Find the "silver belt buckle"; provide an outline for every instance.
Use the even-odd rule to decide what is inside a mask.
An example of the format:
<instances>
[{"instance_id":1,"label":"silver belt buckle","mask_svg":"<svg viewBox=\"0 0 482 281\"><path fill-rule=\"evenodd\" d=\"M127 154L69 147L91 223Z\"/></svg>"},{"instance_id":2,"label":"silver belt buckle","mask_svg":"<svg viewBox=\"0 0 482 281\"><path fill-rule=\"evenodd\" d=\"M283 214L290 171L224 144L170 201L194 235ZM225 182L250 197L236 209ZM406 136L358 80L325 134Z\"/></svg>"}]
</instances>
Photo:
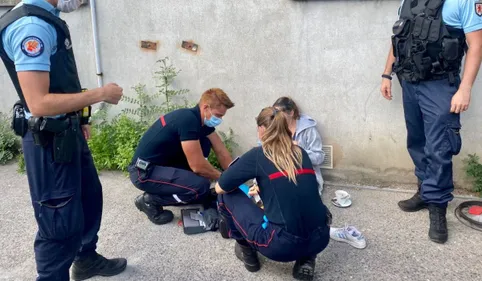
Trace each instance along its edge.
<instances>
[{"instance_id":1,"label":"silver belt buckle","mask_svg":"<svg viewBox=\"0 0 482 281\"><path fill-rule=\"evenodd\" d=\"M150 163L147 161L143 160L139 158L138 158L135 165L136 167L142 170L147 171L147 169Z\"/></svg>"}]
</instances>

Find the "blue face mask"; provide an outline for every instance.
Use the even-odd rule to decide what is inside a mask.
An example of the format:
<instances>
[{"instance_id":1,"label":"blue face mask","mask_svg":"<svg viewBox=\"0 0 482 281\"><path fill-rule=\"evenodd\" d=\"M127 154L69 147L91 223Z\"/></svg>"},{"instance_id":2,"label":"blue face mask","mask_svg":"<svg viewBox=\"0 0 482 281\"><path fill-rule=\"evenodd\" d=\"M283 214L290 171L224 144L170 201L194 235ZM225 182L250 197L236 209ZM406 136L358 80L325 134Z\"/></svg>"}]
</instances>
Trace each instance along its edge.
<instances>
[{"instance_id":1,"label":"blue face mask","mask_svg":"<svg viewBox=\"0 0 482 281\"><path fill-rule=\"evenodd\" d=\"M222 119L215 116L214 116L211 111L211 116L209 120L206 119L206 117L204 117L204 125L208 126L209 127L215 127L221 124L222 123Z\"/></svg>"}]
</instances>

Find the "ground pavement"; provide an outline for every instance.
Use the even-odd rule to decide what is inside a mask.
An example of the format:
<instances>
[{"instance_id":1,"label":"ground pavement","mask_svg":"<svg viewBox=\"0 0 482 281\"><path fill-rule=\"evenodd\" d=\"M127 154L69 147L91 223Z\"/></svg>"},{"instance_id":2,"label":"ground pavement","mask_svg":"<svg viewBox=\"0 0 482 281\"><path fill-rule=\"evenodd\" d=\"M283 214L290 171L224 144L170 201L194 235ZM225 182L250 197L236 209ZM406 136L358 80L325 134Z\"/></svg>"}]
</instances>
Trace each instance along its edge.
<instances>
[{"instance_id":1,"label":"ground pavement","mask_svg":"<svg viewBox=\"0 0 482 281\"><path fill-rule=\"evenodd\" d=\"M332 240L326 250L317 259L315 280L368 280L372 281L403 280L421 281L444 280L482 280L482 233L465 227L452 215L457 203L464 201L458 198L450 205L448 219L450 234L449 241L444 245L436 244L428 240L428 210L410 214L401 212L396 205L397 201L410 197L411 193L400 191L375 190L344 187L353 197L353 205L347 209L341 209L328 205L334 216L334 226L342 226L347 223L356 225L367 237L368 247L362 250L356 249L347 244ZM294 280L291 276L292 263L285 264L262 260L262 270L256 273L249 273L234 255L234 241L224 239L216 232L187 236L177 224L180 214L180 208L172 208L176 217L172 223L162 226L153 225L134 207L133 200L140 192L131 185L128 180L119 173L102 173L101 180L104 187L104 213L98 248L99 252L108 257L119 256L128 258L128 267L124 273L116 277L91 279L92 281L143 280L260 280L267 281ZM0 280L35 280L35 266L33 252L33 241L36 229L28 191L26 176L18 175L14 164L0 167L1 190L0 205ZM325 188L324 201L329 202L338 186L329 185Z\"/></svg>"}]
</instances>

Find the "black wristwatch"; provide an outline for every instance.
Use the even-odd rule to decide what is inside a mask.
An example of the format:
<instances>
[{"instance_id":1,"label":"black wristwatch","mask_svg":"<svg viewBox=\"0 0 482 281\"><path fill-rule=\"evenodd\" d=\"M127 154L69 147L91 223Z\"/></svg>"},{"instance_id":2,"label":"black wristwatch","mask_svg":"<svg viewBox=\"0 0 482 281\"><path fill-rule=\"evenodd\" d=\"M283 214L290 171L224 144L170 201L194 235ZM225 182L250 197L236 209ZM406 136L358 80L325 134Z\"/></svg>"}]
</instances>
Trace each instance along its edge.
<instances>
[{"instance_id":1,"label":"black wristwatch","mask_svg":"<svg viewBox=\"0 0 482 281\"><path fill-rule=\"evenodd\" d=\"M384 74L383 73L381 77L384 78L391 80L392 80L392 76L390 75Z\"/></svg>"}]
</instances>

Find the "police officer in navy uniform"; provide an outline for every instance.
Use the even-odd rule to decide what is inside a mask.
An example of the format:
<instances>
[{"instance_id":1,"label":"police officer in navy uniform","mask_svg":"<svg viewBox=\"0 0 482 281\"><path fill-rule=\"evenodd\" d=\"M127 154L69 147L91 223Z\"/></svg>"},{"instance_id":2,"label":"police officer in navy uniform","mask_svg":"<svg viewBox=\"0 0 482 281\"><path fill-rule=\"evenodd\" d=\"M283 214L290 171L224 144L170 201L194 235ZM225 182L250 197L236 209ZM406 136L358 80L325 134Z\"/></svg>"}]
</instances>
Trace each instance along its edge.
<instances>
[{"instance_id":1,"label":"police officer in navy uniform","mask_svg":"<svg viewBox=\"0 0 482 281\"><path fill-rule=\"evenodd\" d=\"M218 197L220 213L228 228L228 236L236 240L235 253L238 258L243 261L246 269L252 272L258 271L260 267L257 252L274 261L285 262L296 261L293 270L293 277L302 280L312 280L314 275L316 256L326 248L329 242L329 225L331 221L331 215L319 197L318 184L311 160L306 151L293 142L288 124L283 112L273 107L267 107L261 111L257 118L258 136L262 144L250 150L235 161L221 176L215 187ZM254 204L238 186L256 178L257 184L249 190L248 195L259 195L263 203L263 209Z\"/></svg>"},{"instance_id":2,"label":"police officer in navy uniform","mask_svg":"<svg viewBox=\"0 0 482 281\"><path fill-rule=\"evenodd\" d=\"M429 237L434 242L445 243L448 238L446 215L447 205L453 198L452 194L454 187L452 165L452 157L459 153L462 145L460 131L461 127L460 114L468 109L471 96L472 87L480 66L482 55L482 0L403 0L399 10L399 19L393 26L392 46L390 50L382 80L381 92L386 99L391 100L391 74L396 73L403 89L403 102L407 131L407 145L408 151L415 165L415 174L418 179L418 190L412 198L398 202L399 207L405 212L413 212L428 208L430 220ZM465 52L466 56L463 78L459 78Z\"/></svg>"},{"instance_id":3,"label":"police officer in navy uniform","mask_svg":"<svg viewBox=\"0 0 482 281\"><path fill-rule=\"evenodd\" d=\"M163 206L171 206L202 203L206 208L215 207L216 194L210 190L211 182L218 179L221 173L209 163L207 159L212 148L220 164L222 169L226 169L232 160L231 155L214 129L220 124L228 109L232 108L234 104L223 90L218 88L212 88L203 93L198 104L192 108L184 108L173 111L162 116L154 122L142 137L128 168L131 181L136 187L144 192L135 199L135 204L138 209L146 214L151 222L161 225L172 221L173 213L169 210L164 210Z\"/></svg>"},{"instance_id":4,"label":"police officer in navy uniform","mask_svg":"<svg viewBox=\"0 0 482 281\"><path fill-rule=\"evenodd\" d=\"M15 133L23 138L23 148L31 198L38 229L34 245L38 276L37 281L69 281L69 269L72 265L72 280L84 280L96 275L107 276L117 275L126 268L126 259L107 259L96 253L96 246L101 222L103 198L101 186L86 139L89 133L89 111L91 105L103 101L116 105L122 96L122 88L114 84L83 92L79 80L69 30L65 22L59 18L59 12L72 12L80 6L80 0L24 0L0 18L0 29L1 35L0 54L18 94L20 101L15 105L13 127Z\"/></svg>"}]
</instances>

